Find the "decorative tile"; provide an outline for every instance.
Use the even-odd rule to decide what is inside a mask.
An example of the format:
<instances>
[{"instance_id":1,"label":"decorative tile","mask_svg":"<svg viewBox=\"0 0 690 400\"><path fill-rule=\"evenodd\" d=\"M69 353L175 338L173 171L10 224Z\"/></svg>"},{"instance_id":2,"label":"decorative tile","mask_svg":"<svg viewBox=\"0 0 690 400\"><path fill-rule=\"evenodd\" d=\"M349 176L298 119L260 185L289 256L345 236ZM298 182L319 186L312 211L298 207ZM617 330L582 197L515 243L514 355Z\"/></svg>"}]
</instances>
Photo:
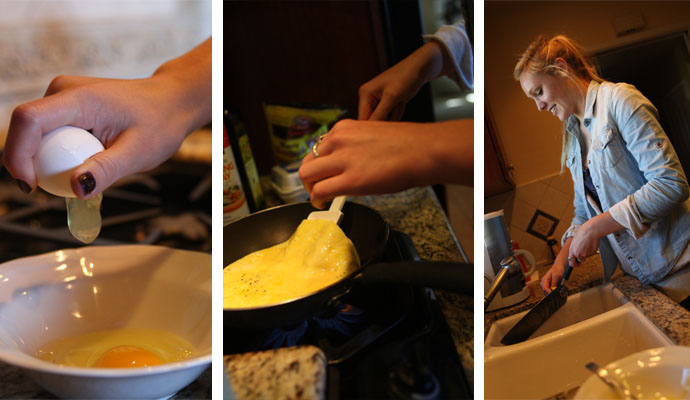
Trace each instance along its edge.
<instances>
[{"instance_id":1,"label":"decorative tile","mask_svg":"<svg viewBox=\"0 0 690 400\"><path fill-rule=\"evenodd\" d=\"M557 225L559 221L558 219L546 213L541 210L537 209L533 217L528 226L527 232L540 239L546 241L548 236L551 236L555 230Z\"/></svg>"}]
</instances>

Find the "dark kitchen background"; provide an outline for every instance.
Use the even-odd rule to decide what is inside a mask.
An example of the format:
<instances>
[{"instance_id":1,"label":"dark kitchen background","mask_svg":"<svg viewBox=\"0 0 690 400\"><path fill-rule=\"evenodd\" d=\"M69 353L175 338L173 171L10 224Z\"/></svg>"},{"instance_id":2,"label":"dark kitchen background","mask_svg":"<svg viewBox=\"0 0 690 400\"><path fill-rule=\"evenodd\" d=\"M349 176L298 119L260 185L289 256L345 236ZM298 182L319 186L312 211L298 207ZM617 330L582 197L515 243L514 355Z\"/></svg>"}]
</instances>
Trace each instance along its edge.
<instances>
[{"instance_id":1,"label":"dark kitchen background","mask_svg":"<svg viewBox=\"0 0 690 400\"><path fill-rule=\"evenodd\" d=\"M343 1L281 1L258 0L224 2L224 106L236 109L247 129L259 174L268 175L274 163L263 103L285 103L337 105L347 110L343 118L357 118L359 87L424 44L422 34L434 32L439 26L456 21L462 13L460 1L450 0L401 1L375 0ZM451 80L443 78L423 87L415 98L407 105L403 120L420 122L473 117L472 93L462 93ZM455 185L435 187L440 200L444 205L464 249L472 260L472 189ZM471 8L471 2L465 2L466 14Z\"/></svg>"}]
</instances>

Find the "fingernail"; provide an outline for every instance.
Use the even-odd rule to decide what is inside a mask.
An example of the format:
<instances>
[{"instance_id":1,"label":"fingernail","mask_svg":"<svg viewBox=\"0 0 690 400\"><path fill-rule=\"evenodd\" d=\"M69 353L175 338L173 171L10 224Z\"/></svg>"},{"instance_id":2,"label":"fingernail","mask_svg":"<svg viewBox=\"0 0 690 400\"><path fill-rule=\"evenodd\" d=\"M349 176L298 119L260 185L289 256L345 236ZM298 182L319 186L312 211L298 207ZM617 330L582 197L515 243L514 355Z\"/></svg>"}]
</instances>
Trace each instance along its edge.
<instances>
[{"instance_id":1,"label":"fingernail","mask_svg":"<svg viewBox=\"0 0 690 400\"><path fill-rule=\"evenodd\" d=\"M87 195L91 193L94 189L96 185L96 184L95 180L93 176L90 172L86 172L78 177L78 180L80 184L85 195Z\"/></svg>"},{"instance_id":2,"label":"fingernail","mask_svg":"<svg viewBox=\"0 0 690 400\"><path fill-rule=\"evenodd\" d=\"M31 191L32 190L30 186L25 182L21 180L17 180L18 185L22 191L26 194L29 194Z\"/></svg>"}]
</instances>

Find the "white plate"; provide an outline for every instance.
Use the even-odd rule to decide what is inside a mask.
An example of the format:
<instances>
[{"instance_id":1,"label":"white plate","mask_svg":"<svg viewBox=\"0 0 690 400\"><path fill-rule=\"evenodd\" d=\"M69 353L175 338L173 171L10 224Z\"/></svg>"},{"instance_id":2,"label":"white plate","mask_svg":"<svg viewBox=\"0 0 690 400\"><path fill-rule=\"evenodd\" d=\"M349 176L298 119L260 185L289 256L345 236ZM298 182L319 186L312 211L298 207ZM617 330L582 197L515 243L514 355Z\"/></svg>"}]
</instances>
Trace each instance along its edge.
<instances>
[{"instance_id":1,"label":"white plate","mask_svg":"<svg viewBox=\"0 0 690 400\"><path fill-rule=\"evenodd\" d=\"M642 351L623 358L607 365L605 369L625 386L630 389L632 394L639 399L690 399L690 347L682 346L670 346ZM612 390L597 377L592 375L584 383L577 392L575 399L617 399L618 397Z\"/></svg>"},{"instance_id":2,"label":"white plate","mask_svg":"<svg viewBox=\"0 0 690 400\"><path fill-rule=\"evenodd\" d=\"M123 246L91 246L17 259L0 265L0 360L22 369L47 390L61 397L74 398L165 398L171 396L198 377L211 363L211 258L210 254L166 248L161 246L127 245ZM32 356L39 347L51 340L99 330L122 328L162 329L185 338L198 349L198 355L185 361L144 368L112 369L67 367L40 360Z\"/></svg>"}]
</instances>

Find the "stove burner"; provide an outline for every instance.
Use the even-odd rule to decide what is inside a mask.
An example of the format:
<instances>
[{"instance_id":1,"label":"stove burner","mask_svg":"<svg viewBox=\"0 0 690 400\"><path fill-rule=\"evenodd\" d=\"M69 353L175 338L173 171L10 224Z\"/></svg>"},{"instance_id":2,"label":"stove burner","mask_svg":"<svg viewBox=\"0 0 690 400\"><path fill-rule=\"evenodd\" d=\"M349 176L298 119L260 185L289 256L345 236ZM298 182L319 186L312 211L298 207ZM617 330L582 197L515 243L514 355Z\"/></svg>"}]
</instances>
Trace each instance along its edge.
<instances>
[{"instance_id":1,"label":"stove burner","mask_svg":"<svg viewBox=\"0 0 690 400\"><path fill-rule=\"evenodd\" d=\"M267 338L262 345L262 349L275 349L283 347L287 347L296 346L304 336L309 326L308 322L306 320L292 327L286 328L274 328L267 334Z\"/></svg>"},{"instance_id":2,"label":"stove burner","mask_svg":"<svg viewBox=\"0 0 690 400\"><path fill-rule=\"evenodd\" d=\"M328 331L336 332L348 338L353 336L357 333L356 326L363 321L363 317L365 313L364 309L348 304L340 304L331 311L327 311L302 322L290 326L271 329L263 336L266 338L261 341L260 350L273 349L294 346L302 343L313 337L322 337L328 334Z\"/></svg>"},{"instance_id":3,"label":"stove burner","mask_svg":"<svg viewBox=\"0 0 690 400\"><path fill-rule=\"evenodd\" d=\"M315 316L314 319L319 328L326 330L333 330L347 337L352 337L356 333L351 326L356 325L362 322L365 310L349 304L340 304L337 308L337 312L331 317L323 316Z\"/></svg>"}]
</instances>

